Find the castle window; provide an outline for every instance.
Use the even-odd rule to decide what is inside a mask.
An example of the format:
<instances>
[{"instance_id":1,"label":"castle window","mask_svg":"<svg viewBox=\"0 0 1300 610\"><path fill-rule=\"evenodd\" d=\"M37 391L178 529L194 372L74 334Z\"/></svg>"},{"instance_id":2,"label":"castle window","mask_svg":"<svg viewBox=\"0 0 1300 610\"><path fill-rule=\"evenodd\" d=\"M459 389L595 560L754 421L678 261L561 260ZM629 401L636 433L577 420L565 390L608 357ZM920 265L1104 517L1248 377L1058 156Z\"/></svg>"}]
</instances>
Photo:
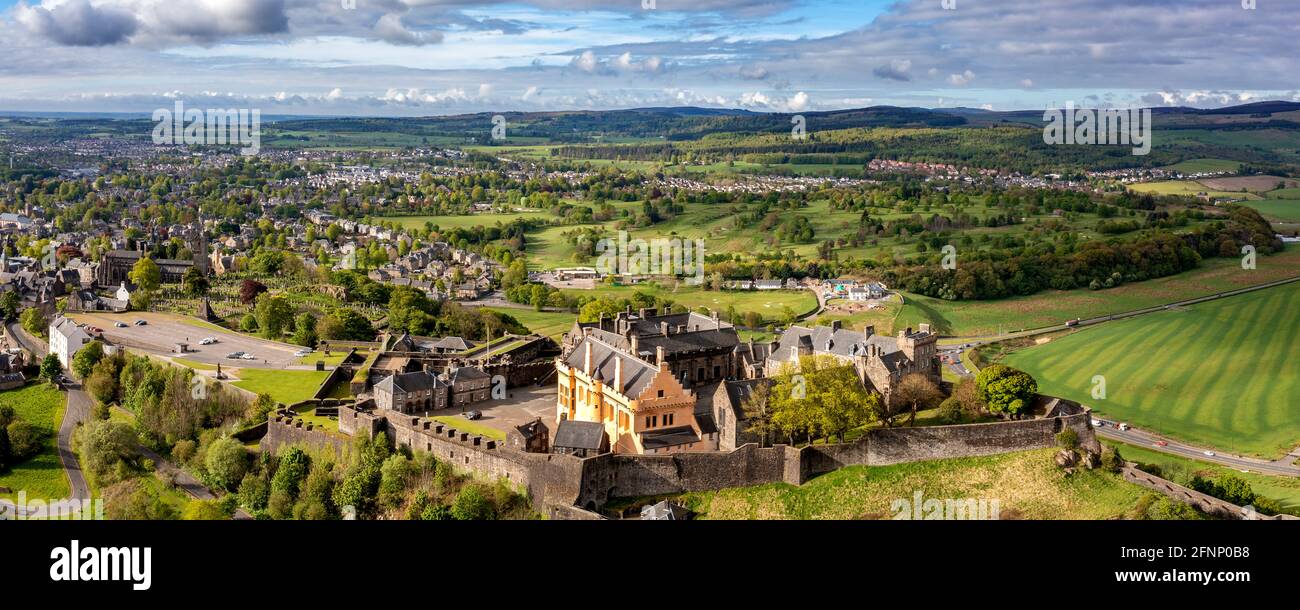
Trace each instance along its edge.
<instances>
[{"instance_id":1,"label":"castle window","mask_svg":"<svg viewBox=\"0 0 1300 610\"><path fill-rule=\"evenodd\" d=\"M664 392L661 388L661 390L658 390L657 395L658 398L663 398L664 396Z\"/></svg>"},{"instance_id":2,"label":"castle window","mask_svg":"<svg viewBox=\"0 0 1300 610\"><path fill-rule=\"evenodd\" d=\"M673 423L673 414L665 414L664 419L664 426L671 426Z\"/></svg>"}]
</instances>

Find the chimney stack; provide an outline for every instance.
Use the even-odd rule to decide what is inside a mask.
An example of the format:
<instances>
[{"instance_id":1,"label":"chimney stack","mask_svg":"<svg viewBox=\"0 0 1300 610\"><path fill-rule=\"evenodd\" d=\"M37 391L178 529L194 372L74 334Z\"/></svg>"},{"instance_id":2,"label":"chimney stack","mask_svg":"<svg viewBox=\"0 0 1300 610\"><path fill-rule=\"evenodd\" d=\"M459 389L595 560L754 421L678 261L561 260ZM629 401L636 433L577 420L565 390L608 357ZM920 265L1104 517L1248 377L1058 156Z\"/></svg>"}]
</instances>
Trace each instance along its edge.
<instances>
[{"instance_id":1,"label":"chimney stack","mask_svg":"<svg viewBox=\"0 0 1300 610\"><path fill-rule=\"evenodd\" d=\"M656 363L660 370L663 370L665 363L665 348L661 345L656 347Z\"/></svg>"},{"instance_id":2,"label":"chimney stack","mask_svg":"<svg viewBox=\"0 0 1300 610\"><path fill-rule=\"evenodd\" d=\"M633 354L639 357L639 333L632 332L630 338L630 342L631 350Z\"/></svg>"},{"instance_id":3,"label":"chimney stack","mask_svg":"<svg viewBox=\"0 0 1300 610\"><path fill-rule=\"evenodd\" d=\"M664 336L669 336L671 330L669 324L665 321L661 321L660 326L661 334Z\"/></svg>"},{"instance_id":4,"label":"chimney stack","mask_svg":"<svg viewBox=\"0 0 1300 610\"><path fill-rule=\"evenodd\" d=\"M615 365L614 380L613 382L615 391L622 393L623 391L623 361L622 357L615 357Z\"/></svg>"},{"instance_id":5,"label":"chimney stack","mask_svg":"<svg viewBox=\"0 0 1300 610\"><path fill-rule=\"evenodd\" d=\"M590 375L592 371L592 349L590 339L585 343L584 366L584 374Z\"/></svg>"}]
</instances>

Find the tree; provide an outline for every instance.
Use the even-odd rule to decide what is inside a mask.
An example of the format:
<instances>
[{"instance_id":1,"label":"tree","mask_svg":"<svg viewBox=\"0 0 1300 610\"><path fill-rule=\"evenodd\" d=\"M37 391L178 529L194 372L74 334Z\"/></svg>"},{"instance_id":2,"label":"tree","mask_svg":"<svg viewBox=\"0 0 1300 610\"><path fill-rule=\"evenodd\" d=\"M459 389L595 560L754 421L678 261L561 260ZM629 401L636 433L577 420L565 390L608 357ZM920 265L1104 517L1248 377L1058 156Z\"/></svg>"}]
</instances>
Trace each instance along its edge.
<instances>
[{"instance_id":1,"label":"tree","mask_svg":"<svg viewBox=\"0 0 1300 610\"><path fill-rule=\"evenodd\" d=\"M295 331L291 340L296 344L308 347L314 347L317 342L317 331L316 333L317 320L315 316L310 313L302 313L295 318Z\"/></svg>"},{"instance_id":2,"label":"tree","mask_svg":"<svg viewBox=\"0 0 1300 610\"><path fill-rule=\"evenodd\" d=\"M184 274L182 278L182 287L185 293L190 297L199 298L207 294L210 289L210 283L206 276L196 267L190 267Z\"/></svg>"},{"instance_id":3,"label":"tree","mask_svg":"<svg viewBox=\"0 0 1300 610\"><path fill-rule=\"evenodd\" d=\"M103 345L98 341L92 341L77 351L73 358L71 365L71 369L78 378L84 381L90 376L95 366L103 359L104 355Z\"/></svg>"},{"instance_id":4,"label":"tree","mask_svg":"<svg viewBox=\"0 0 1300 610\"><path fill-rule=\"evenodd\" d=\"M199 520L203 521L226 520L230 518L230 514L223 503L218 500L199 500L195 499L188 502L182 512L181 517L182 520Z\"/></svg>"},{"instance_id":5,"label":"tree","mask_svg":"<svg viewBox=\"0 0 1300 610\"><path fill-rule=\"evenodd\" d=\"M944 398L942 393L930 378L922 374L912 373L902 378L894 392L895 399L910 406L910 414L908 425L914 425L916 416L918 410L931 408Z\"/></svg>"},{"instance_id":6,"label":"tree","mask_svg":"<svg viewBox=\"0 0 1300 610\"><path fill-rule=\"evenodd\" d=\"M46 337L49 323L43 312L37 308L30 308L23 311L20 317L20 322L23 329L33 336L42 337Z\"/></svg>"},{"instance_id":7,"label":"tree","mask_svg":"<svg viewBox=\"0 0 1300 610\"><path fill-rule=\"evenodd\" d=\"M268 339L278 339L282 337L284 331L292 321L293 309L285 298L265 293L258 297L254 311L260 335Z\"/></svg>"},{"instance_id":8,"label":"tree","mask_svg":"<svg viewBox=\"0 0 1300 610\"><path fill-rule=\"evenodd\" d=\"M253 303L259 295L269 290L266 285L255 280L250 279L246 279L241 282L240 289L240 300L242 304L247 305Z\"/></svg>"},{"instance_id":9,"label":"tree","mask_svg":"<svg viewBox=\"0 0 1300 610\"><path fill-rule=\"evenodd\" d=\"M747 432L758 437L760 446L767 447L773 428L768 404L771 384L764 381L756 384L747 397L742 400L741 404L747 426Z\"/></svg>"},{"instance_id":10,"label":"tree","mask_svg":"<svg viewBox=\"0 0 1300 610\"><path fill-rule=\"evenodd\" d=\"M578 318L580 322L587 323L599 321L601 312L611 318L616 317L619 312L624 310L619 304L607 298L601 297L588 302L581 307Z\"/></svg>"},{"instance_id":11,"label":"tree","mask_svg":"<svg viewBox=\"0 0 1300 610\"><path fill-rule=\"evenodd\" d=\"M239 441L230 437L223 437L212 442L207 449L204 459L204 466L209 475L222 487L228 490L233 489L242 479L248 468L248 458L247 451Z\"/></svg>"},{"instance_id":12,"label":"tree","mask_svg":"<svg viewBox=\"0 0 1300 610\"><path fill-rule=\"evenodd\" d=\"M12 290L4 292L0 299L0 314L2 314L5 320L11 320L17 315L21 304L21 301L17 291Z\"/></svg>"},{"instance_id":13,"label":"tree","mask_svg":"<svg viewBox=\"0 0 1300 610\"><path fill-rule=\"evenodd\" d=\"M976 378L976 385L979 395L991 413L1018 416L1029 408L1037 391L1037 384L1033 377L1022 371L1004 365L994 364L982 370Z\"/></svg>"},{"instance_id":14,"label":"tree","mask_svg":"<svg viewBox=\"0 0 1300 610\"><path fill-rule=\"evenodd\" d=\"M161 271L157 264L150 258L146 256L141 258L134 264L128 277L132 283L136 284L139 290L147 292L151 292L158 289L161 284Z\"/></svg>"},{"instance_id":15,"label":"tree","mask_svg":"<svg viewBox=\"0 0 1300 610\"><path fill-rule=\"evenodd\" d=\"M52 383L62 372L62 364L56 355L51 353L46 356L41 362L40 369L40 376L48 381Z\"/></svg>"},{"instance_id":16,"label":"tree","mask_svg":"<svg viewBox=\"0 0 1300 610\"><path fill-rule=\"evenodd\" d=\"M251 333L258 331L258 324L256 316L251 313L244 315L241 319L239 326L240 331Z\"/></svg>"}]
</instances>

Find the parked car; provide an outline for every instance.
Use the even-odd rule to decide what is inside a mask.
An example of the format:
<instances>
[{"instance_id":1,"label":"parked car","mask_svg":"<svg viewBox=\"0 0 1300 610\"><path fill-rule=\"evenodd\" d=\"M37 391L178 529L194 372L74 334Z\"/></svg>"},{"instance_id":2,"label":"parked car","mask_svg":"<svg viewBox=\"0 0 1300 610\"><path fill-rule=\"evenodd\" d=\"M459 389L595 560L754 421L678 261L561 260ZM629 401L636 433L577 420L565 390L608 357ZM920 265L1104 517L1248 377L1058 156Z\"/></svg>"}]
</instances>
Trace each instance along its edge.
<instances>
[{"instance_id":1,"label":"parked car","mask_svg":"<svg viewBox=\"0 0 1300 610\"><path fill-rule=\"evenodd\" d=\"M120 328L126 328L128 325L125 323L120 321L116 321L118 322L115 322L115 327Z\"/></svg>"},{"instance_id":2,"label":"parked car","mask_svg":"<svg viewBox=\"0 0 1300 610\"><path fill-rule=\"evenodd\" d=\"M137 326L142 326L147 325L147 321L146 321L142 319L138 319L133 323Z\"/></svg>"},{"instance_id":3,"label":"parked car","mask_svg":"<svg viewBox=\"0 0 1300 610\"><path fill-rule=\"evenodd\" d=\"M218 342L215 338L211 337L207 337L200 340L200 345L210 345L214 344Z\"/></svg>"},{"instance_id":4,"label":"parked car","mask_svg":"<svg viewBox=\"0 0 1300 610\"><path fill-rule=\"evenodd\" d=\"M229 359L239 359L245 356L245 352L239 351L228 354L227 357Z\"/></svg>"},{"instance_id":5,"label":"parked car","mask_svg":"<svg viewBox=\"0 0 1300 610\"><path fill-rule=\"evenodd\" d=\"M303 349L295 352L295 356L300 358L308 355L314 352L314 350L308 349Z\"/></svg>"},{"instance_id":6,"label":"parked car","mask_svg":"<svg viewBox=\"0 0 1300 610\"><path fill-rule=\"evenodd\" d=\"M256 358L257 357L250 353L245 353L240 357L244 360L255 360Z\"/></svg>"},{"instance_id":7,"label":"parked car","mask_svg":"<svg viewBox=\"0 0 1300 610\"><path fill-rule=\"evenodd\" d=\"M476 420L481 419L482 415L481 411L475 410L464 413L464 417L469 420Z\"/></svg>"}]
</instances>

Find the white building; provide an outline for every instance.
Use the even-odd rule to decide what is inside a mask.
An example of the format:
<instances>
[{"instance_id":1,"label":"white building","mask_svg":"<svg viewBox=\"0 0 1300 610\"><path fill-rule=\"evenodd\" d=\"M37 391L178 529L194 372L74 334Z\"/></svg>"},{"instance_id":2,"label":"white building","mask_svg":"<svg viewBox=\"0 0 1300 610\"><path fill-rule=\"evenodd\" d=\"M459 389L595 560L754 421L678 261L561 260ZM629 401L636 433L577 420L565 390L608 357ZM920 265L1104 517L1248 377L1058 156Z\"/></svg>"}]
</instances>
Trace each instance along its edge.
<instances>
[{"instance_id":1,"label":"white building","mask_svg":"<svg viewBox=\"0 0 1300 610\"><path fill-rule=\"evenodd\" d=\"M69 366L73 357L80 349L94 339L71 320L60 316L56 318L49 328L49 349L51 353L56 355L65 368Z\"/></svg>"}]
</instances>

